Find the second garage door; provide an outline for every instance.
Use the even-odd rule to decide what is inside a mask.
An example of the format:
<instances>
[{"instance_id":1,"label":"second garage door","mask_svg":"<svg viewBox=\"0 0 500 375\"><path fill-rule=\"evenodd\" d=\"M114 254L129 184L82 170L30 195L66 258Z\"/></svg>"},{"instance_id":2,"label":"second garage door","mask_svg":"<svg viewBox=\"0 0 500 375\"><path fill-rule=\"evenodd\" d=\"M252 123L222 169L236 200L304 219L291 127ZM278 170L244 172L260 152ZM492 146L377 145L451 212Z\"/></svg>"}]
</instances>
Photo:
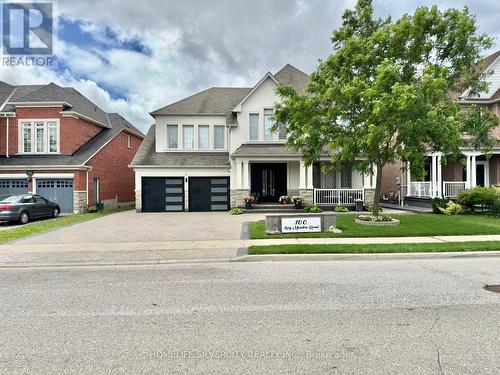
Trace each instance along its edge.
<instances>
[{"instance_id":1,"label":"second garage door","mask_svg":"<svg viewBox=\"0 0 500 375\"><path fill-rule=\"evenodd\" d=\"M28 181L25 179L13 179L15 180L0 179L0 195L9 194L19 194L28 193Z\"/></svg>"},{"instance_id":2,"label":"second garage door","mask_svg":"<svg viewBox=\"0 0 500 375\"><path fill-rule=\"evenodd\" d=\"M62 213L73 213L73 179L36 179L37 187L36 193L50 200L59 204Z\"/></svg>"},{"instance_id":3,"label":"second garage door","mask_svg":"<svg viewBox=\"0 0 500 375\"><path fill-rule=\"evenodd\" d=\"M189 210L197 212L202 211L225 211L229 210L229 178L225 177L191 177L189 180Z\"/></svg>"}]
</instances>

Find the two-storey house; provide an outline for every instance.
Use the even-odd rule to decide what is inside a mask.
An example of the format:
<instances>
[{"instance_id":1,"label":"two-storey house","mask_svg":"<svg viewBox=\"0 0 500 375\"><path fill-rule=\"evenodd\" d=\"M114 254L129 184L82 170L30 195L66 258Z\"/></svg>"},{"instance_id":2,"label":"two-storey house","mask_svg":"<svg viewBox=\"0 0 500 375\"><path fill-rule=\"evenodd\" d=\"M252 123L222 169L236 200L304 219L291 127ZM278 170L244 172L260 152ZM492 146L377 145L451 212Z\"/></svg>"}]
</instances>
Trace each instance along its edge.
<instances>
[{"instance_id":1,"label":"two-storey house","mask_svg":"<svg viewBox=\"0 0 500 375\"><path fill-rule=\"evenodd\" d=\"M276 94L276 88L279 83L292 86L298 92L303 92L309 81L309 75L288 64L275 74L267 73L254 87L214 87L157 110L151 113L155 120L131 165L135 172L136 208L145 212L158 211L216 211L244 205L243 197L252 194L257 195L260 202L277 202L282 195L301 195L306 204L353 205L358 198L369 202L373 195L375 177L338 165L324 174L321 167L331 159L325 154L323 160L312 166L306 166L300 153L284 146L287 136L285 128L273 133L273 108L280 98Z\"/></svg>"},{"instance_id":2,"label":"two-storey house","mask_svg":"<svg viewBox=\"0 0 500 375\"><path fill-rule=\"evenodd\" d=\"M84 212L88 206L102 201L107 207L134 201L134 174L128 167L143 138L143 134L118 114L105 112L72 87L61 87L53 83L45 85L22 85L14 86L0 81L0 195L14 193L36 193L58 202L63 213L73 213Z\"/></svg>"}]
</instances>

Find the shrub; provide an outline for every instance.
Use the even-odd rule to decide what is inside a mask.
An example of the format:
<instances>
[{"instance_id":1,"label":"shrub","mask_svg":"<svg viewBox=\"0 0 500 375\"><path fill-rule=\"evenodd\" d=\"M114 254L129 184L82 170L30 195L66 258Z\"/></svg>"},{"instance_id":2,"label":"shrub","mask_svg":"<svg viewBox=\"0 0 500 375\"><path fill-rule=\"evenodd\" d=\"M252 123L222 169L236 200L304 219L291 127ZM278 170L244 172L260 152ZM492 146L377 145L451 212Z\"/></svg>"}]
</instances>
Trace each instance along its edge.
<instances>
[{"instance_id":1,"label":"shrub","mask_svg":"<svg viewBox=\"0 0 500 375\"><path fill-rule=\"evenodd\" d=\"M350 210L346 207L342 206L336 206L335 208L335 212L347 212Z\"/></svg>"},{"instance_id":2,"label":"shrub","mask_svg":"<svg viewBox=\"0 0 500 375\"><path fill-rule=\"evenodd\" d=\"M392 217L391 217L387 215L360 215L359 214L358 219L362 221L379 222L388 222L393 220Z\"/></svg>"},{"instance_id":3,"label":"shrub","mask_svg":"<svg viewBox=\"0 0 500 375\"><path fill-rule=\"evenodd\" d=\"M462 205L449 201L446 207L447 208L439 208L442 213L446 215L458 215L464 212Z\"/></svg>"},{"instance_id":4,"label":"shrub","mask_svg":"<svg viewBox=\"0 0 500 375\"><path fill-rule=\"evenodd\" d=\"M442 214L441 208L445 209L446 208L448 203L450 200L446 198L435 198L431 200L432 205L432 209L433 213L438 214Z\"/></svg>"},{"instance_id":5,"label":"shrub","mask_svg":"<svg viewBox=\"0 0 500 375\"><path fill-rule=\"evenodd\" d=\"M239 208L235 207L236 208L232 208L229 212L230 215L238 215L243 214L243 210Z\"/></svg>"},{"instance_id":6,"label":"shrub","mask_svg":"<svg viewBox=\"0 0 500 375\"><path fill-rule=\"evenodd\" d=\"M474 212L475 206L480 206L483 208L491 209L496 200L500 199L500 188L496 187L475 187L475 188L466 190L461 192L458 197L458 203L465 207L465 208Z\"/></svg>"},{"instance_id":7,"label":"shrub","mask_svg":"<svg viewBox=\"0 0 500 375\"><path fill-rule=\"evenodd\" d=\"M315 205L311 205L304 208L304 212L309 213L318 213L322 212L321 208Z\"/></svg>"},{"instance_id":8,"label":"shrub","mask_svg":"<svg viewBox=\"0 0 500 375\"><path fill-rule=\"evenodd\" d=\"M98 212L98 210L96 206L89 206L87 210L88 213L93 213Z\"/></svg>"},{"instance_id":9,"label":"shrub","mask_svg":"<svg viewBox=\"0 0 500 375\"><path fill-rule=\"evenodd\" d=\"M500 217L500 198L497 198L493 203L490 208L490 214L491 214L498 217L499 215Z\"/></svg>"}]
</instances>

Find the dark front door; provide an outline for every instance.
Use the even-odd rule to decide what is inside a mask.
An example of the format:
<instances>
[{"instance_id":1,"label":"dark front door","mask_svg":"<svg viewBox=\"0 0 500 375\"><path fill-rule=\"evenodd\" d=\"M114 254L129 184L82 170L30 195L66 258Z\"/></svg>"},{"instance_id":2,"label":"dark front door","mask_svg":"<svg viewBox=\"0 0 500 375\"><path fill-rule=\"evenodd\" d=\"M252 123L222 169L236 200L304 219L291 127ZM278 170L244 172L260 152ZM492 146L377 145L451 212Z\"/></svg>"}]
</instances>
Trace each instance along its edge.
<instances>
[{"instance_id":1,"label":"dark front door","mask_svg":"<svg viewBox=\"0 0 500 375\"><path fill-rule=\"evenodd\" d=\"M483 164L477 164L476 167L476 185L484 187L485 185L485 165Z\"/></svg>"},{"instance_id":2,"label":"dark front door","mask_svg":"<svg viewBox=\"0 0 500 375\"><path fill-rule=\"evenodd\" d=\"M259 201L266 202L278 202L280 196L287 194L287 169L285 163L268 164L254 163L251 166L251 192L259 195Z\"/></svg>"}]
</instances>

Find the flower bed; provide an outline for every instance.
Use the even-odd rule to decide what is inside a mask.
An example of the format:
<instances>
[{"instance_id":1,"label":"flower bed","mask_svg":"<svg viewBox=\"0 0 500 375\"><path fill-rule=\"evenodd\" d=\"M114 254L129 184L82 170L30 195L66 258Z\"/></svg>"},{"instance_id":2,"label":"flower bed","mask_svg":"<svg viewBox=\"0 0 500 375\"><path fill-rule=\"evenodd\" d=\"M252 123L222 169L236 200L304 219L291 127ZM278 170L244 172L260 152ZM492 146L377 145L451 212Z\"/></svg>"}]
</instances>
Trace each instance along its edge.
<instances>
[{"instance_id":1,"label":"flower bed","mask_svg":"<svg viewBox=\"0 0 500 375\"><path fill-rule=\"evenodd\" d=\"M356 224L369 225L381 226L392 225L399 225L400 221L389 216L385 215L359 215L355 220Z\"/></svg>"}]
</instances>

